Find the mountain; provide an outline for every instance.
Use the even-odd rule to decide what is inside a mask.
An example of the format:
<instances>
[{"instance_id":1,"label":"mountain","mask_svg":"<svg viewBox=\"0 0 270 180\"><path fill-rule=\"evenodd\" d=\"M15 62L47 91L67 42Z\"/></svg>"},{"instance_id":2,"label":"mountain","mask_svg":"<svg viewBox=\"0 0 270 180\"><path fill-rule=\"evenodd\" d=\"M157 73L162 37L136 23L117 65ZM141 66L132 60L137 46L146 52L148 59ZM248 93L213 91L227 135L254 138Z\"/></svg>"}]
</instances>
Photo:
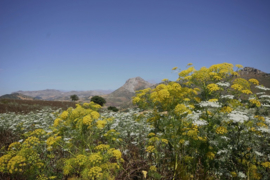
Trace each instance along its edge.
<instances>
[{"instance_id":1,"label":"mountain","mask_svg":"<svg viewBox=\"0 0 270 180\"><path fill-rule=\"evenodd\" d=\"M61 101L68 101L72 100L70 98L71 95L76 94L79 98L79 100L83 101L87 101L91 100L88 98L95 95L102 95L110 93L111 92L113 91L108 90L101 90L83 91L70 91L66 92L58 90L50 89L45 89L47 90L31 91L18 91L14 93L18 93L35 98L36 99L46 100Z\"/></svg>"},{"instance_id":2,"label":"mountain","mask_svg":"<svg viewBox=\"0 0 270 180\"><path fill-rule=\"evenodd\" d=\"M36 98L31 97L18 93L13 93L11 94L6 94L2 96L0 96L0 99L12 99L27 100L33 100Z\"/></svg>"},{"instance_id":3,"label":"mountain","mask_svg":"<svg viewBox=\"0 0 270 180\"><path fill-rule=\"evenodd\" d=\"M259 84L265 86L265 87L270 88L270 73L266 73L262 71L255 68L249 67L244 67L243 69L239 71L239 73L240 77L245 79L248 80L252 78L257 79L259 82ZM257 89L252 87L251 90L255 93L259 92L260 90ZM266 91L266 94L269 94L269 91Z\"/></svg>"},{"instance_id":4,"label":"mountain","mask_svg":"<svg viewBox=\"0 0 270 180\"><path fill-rule=\"evenodd\" d=\"M131 78L126 81L124 85L119 88L111 93L107 95L103 95L102 97L106 99L106 106L117 106L124 107L129 106L133 103L131 101L133 96L134 96L136 91L151 87L153 84L146 81L140 77L134 77L136 78Z\"/></svg>"}]
</instances>

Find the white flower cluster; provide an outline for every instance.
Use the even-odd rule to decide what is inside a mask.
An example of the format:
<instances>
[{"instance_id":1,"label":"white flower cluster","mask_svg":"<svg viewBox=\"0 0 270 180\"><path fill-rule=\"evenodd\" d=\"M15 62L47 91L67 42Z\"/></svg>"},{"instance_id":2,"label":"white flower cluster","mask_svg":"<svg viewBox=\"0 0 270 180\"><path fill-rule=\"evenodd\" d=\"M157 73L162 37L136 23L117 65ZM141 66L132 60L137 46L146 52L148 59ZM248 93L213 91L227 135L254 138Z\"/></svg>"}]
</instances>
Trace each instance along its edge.
<instances>
[{"instance_id":1,"label":"white flower cluster","mask_svg":"<svg viewBox=\"0 0 270 180\"><path fill-rule=\"evenodd\" d=\"M207 125L208 123L208 122L202 119L198 120L193 121L193 125L194 124L198 126Z\"/></svg>"},{"instance_id":2,"label":"white flower cluster","mask_svg":"<svg viewBox=\"0 0 270 180\"><path fill-rule=\"evenodd\" d=\"M199 106L202 107L218 107L216 108L220 107L221 107L221 106L219 102L211 102L207 101L203 101L199 103Z\"/></svg>"},{"instance_id":3,"label":"white flower cluster","mask_svg":"<svg viewBox=\"0 0 270 180\"><path fill-rule=\"evenodd\" d=\"M235 97L232 95L221 95L221 98L225 98L232 99Z\"/></svg>"},{"instance_id":4,"label":"white flower cluster","mask_svg":"<svg viewBox=\"0 0 270 180\"><path fill-rule=\"evenodd\" d=\"M245 123L243 122L249 120L249 118L244 112L238 111L233 111L229 114L228 115L229 120L233 120L234 122Z\"/></svg>"},{"instance_id":5,"label":"white flower cluster","mask_svg":"<svg viewBox=\"0 0 270 180\"><path fill-rule=\"evenodd\" d=\"M215 83L220 86L229 87L230 85L230 83L228 82L217 82L219 83Z\"/></svg>"},{"instance_id":6,"label":"white flower cluster","mask_svg":"<svg viewBox=\"0 0 270 180\"><path fill-rule=\"evenodd\" d=\"M270 95L263 95L258 98L270 98Z\"/></svg>"},{"instance_id":7,"label":"white flower cluster","mask_svg":"<svg viewBox=\"0 0 270 180\"><path fill-rule=\"evenodd\" d=\"M268 90L270 90L270 88L267 88L263 86L255 86L256 88L267 91Z\"/></svg>"},{"instance_id":8,"label":"white flower cluster","mask_svg":"<svg viewBox=\"0 0 270 180\"><path fill-rule=\"evenodd\" d=\"M265 92L258 92L260 93L255 93L258 95L265 94Z\"/></svg>"}]
</instances>

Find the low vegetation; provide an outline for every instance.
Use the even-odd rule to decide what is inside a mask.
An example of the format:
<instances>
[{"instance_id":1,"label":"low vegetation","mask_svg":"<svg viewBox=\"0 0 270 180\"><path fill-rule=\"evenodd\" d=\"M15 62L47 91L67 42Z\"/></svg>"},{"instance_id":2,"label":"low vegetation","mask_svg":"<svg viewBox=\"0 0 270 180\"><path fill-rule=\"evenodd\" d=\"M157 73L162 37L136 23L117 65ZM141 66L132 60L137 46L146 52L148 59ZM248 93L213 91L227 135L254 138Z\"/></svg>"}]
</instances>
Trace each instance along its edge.
<instances>
[{"instance_id":1,"label":"low vegetation","mask_svg":"<svg viewBox=\"0 0 270 180\"><path fill-rule=\"evenodd\" d=\"M0 114L2 148L0 160L0 178L19 179L36 179L40 180L57 179L83 180L90 179L99 180L118 179L147 179L151 180L162 179L166 180L195 179L270 179L270 118L268 114L270 105L270 96L264 93L270 89L259 85L259 82L255 79L246 80L238 77L238 72L233 70L233 64L223 63L196 71L192 64L185 70L179 72L179 79L175 82L164 79L164 83L157 86L153 89L140 90L133 99L133 103L138 105L139 109L130 109L125 112L100 111L102 106L93 102L78 104L65 110L44 109L34 113L23 114L7 113ZM261 91L255 94L251 91L251 87L255 87ZM241 64L236 66L238 70L242 68ZM177 70L176 66L173 70Z\"/></svg>"}]
</instances>

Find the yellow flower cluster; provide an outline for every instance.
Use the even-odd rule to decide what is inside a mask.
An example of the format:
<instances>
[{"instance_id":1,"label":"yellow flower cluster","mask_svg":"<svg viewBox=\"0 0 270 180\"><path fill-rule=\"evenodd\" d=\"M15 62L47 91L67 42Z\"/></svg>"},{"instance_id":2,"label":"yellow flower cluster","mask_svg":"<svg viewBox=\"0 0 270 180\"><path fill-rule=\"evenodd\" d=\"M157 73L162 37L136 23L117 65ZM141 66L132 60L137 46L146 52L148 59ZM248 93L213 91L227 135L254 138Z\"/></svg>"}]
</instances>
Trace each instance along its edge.
<instances>
[{"instance_id":1,"label":"yellow flower cluster","mask_svg":"<svg viewBox=\"0 0 270 180\"><path fill-rule=\"evenodd\" d=\"M261 122L260 122L256 124L258 125L256 126L263 127L267 128L269 127L265 124Z\"/></svg>"},{"instance_id":2,"label":"yellow flower cluster","mask_svg":"<svg viewBox=\"0 0 270 180\"><path fill-rule=\"evenodd\" d=\"M99 129L103 129L107 123L106 120L98 120L96 123L97 128Z\"/></svg>"},{"instance_id":3,"label":"yellow flower cluster","mask_svg":"<svg viewBox=\"0 0 270 180\"><path fill-rule=\"evenodd\" d=\"M259 85L259 81L255 79L251 78L253 79L249 79L249 82L253 83L255 85Z\"/></svg>"},{"instance_id":4,"label":"yellow flower cluster","mask_svg":"<svg viewBox=\"0 0 270 180\"><path fill-rule=\"evenodd\" d=\"M0 157L0 172L3 173L7 171L7 167L6 166L9 160L11 159L12 155L11 154L7 154Z\"/></svg>"},{"instance_id":5,"label":"yellow flower cluster","mask_svg":"<svg viewBox=\"0 0 270 180\"><path fill-rule=\"evenodd\" d=\"M152 137L150 136L155 136L155 133L152 132L147 135L149 136Z\"/></svg>"},{"instance_id":6,"label":"yellow flower cluster","mask_svg":"<svg viewBox=\"0 0 270 180\"><path fill-rule=\"evenodd\" d=\"M270 162L265 162L261 163L262 166L266 168L270 168Z\"/></svg>"},{"instance_id":7,"label":"yellow flower cluster","mask_svg":"<svg viewBox=\"0 0 270 180\"><path fill-rule=\"evenodd\" d=\"M21 146L20 142L15 142L11 144L10 144L8 148L8 151L15 150L19 150L20 146Z\"/></svg>"},{"instance_id":8,"label":"yellow flower cluster","mask_svg":"<svg viewBox=\"0 0 270 180\"><path fill-rule=\"evenodd\" d=\"M230 87L236 90L241 91L243 88L241 85L237 84L234 84Z\"/></svg>"},{"instance_id":9,"label":"yellow flower cluster","mask_svg":"<svg viewBox=\"0 0 270 180\"><path fill-rule=\"evenodd\" d=\"M190 115L191 111L183 104L178 104L175 108L174 110L176 114L181 115L185 113L189 113Z\"/></svg>"},{"instance_id":10,"label":"yellow flower cluster","mask_svg":"<svg viewBox=\"0 0 270 180\"><path fill-rule=\"evenodd\" d=\"M214 159L215 155L213 152L208 152L206 155L208 159L212 159L210 160Z\"/></svg>"},{"instance_id":11,"label":"yellow flower cluster","mask_svg":"<svg viewBox=\"0 0 270 180\"><path fill-rule=\"evenodd\" d=\"M97 119L101 116L100 115L98 112L94 111L93 112L92 110L91 115L93 119Z\"/></svg>"},{"instance_id":12,"label":"yellow flower cluster","mask_svg":"<svg viewBox=\"0 0 270 180\"><path fill-rule=\"evenodd\" d=\"M261 121L265 122L265 118L262 116L257 115L255 116L254 117Z\"/></svg>"},{"instance_id":13,"label":"yellow flower cluster","mask_svg":"<svg viewBox=\"0 0 270 180\"><path fill-rule=\"evenodd\" d=\"M162 142L166 144L168 144L168 140L166 139L161 139Z\"/></svg>"},{"instance_id":14,"label":"yellow flower cluster","mask_svg":"<svg viewBox=\"0 0 270 180\"><path fill-rule=\"evenodd\" d=\"M148 146L146 149L146 151L150 153L153 152L154 152L155 148L154 146Z\"/></svg>"},{"instance_id":15,"label":"yellow flower cluster","mask_svg":"<svg viewBox=\"0 0 270 180\"><path fill-rule=\"evenodd\" d=\"M220 87L216 84L211 83L213 84L208 84L207 87L207 89L211 92L220 90Z\"/></svg>"},{"instance_id":16,"label":"yellow flower cluster","mask_svg":"<svg viewBox=\"0 0 270 180\"><path fill-rule=\"evenodd\" d=\"M103 159L102 156L101 157L99 153L94 153L89 156L89 160L93 165L101 163L102 159Z\"/></svg>"},{"instance_id":17,"label":"yellow flower cluster","mask_svg":"<svg viewBox=\"0 0 270 180\"><path fill-rule=\"evenodd\" d=\"M232 177L237 177L237 173L233 171L234 172L231 172Z\"/></svg>"},{"instance_id":18,"label":"yellow flower cluster","mask_svg":"<svg viewBox=\"0 0 270 180\"><path fill-rule=\"evenodd\" d=\"M57 136L57 137L52 136L48 138L46 142L47 146L48 146L47 149L49 151L53 150L52 149L52 146L57 142L60 140L61 140L62 137L61 136Z\"/></svg>"},{"instance_id":19,"label":"yellow flower cluster","mask_svg":"<svg viewBox=\"0 0 270 180\"><path fill-rule=\"evenodd\" d=\"M236 78L233 82L233 84L237 84L241 86L242 88L246 90L250 90L250 84L246 79L240 78Z\"/></svg>"},{"instance_id":20,"label":"yellow flower cluster","mask_svg":"<svg viewBox=\"0 0 270 180\"><path fill-rule=\"evenodd\" d=\"M165 82L169 80L168 79L164 79L161 81Z\"/></svg>"},{"instance_id":21,"label":"yellow flower cluster","mask_svg":"<svg viewBox=\"0 0 270 180\"><path fill-rule=\"evenodd\" d=\"M91 180L95 180L97 178L101 177L103 175L102 172L102 168L101 168L97 166L93 167L89 170L88 175L91 179Z\"/></svg>"},{"instance_id":22,"label":"yellow flower cluster","mask_svg":"<svg viewBox=\"0 0 270 180\"><path fill-rule=\"evenodd\" d=\"M171 69L174 70L175 70L179 67L175 67L173 68Z\"/></svg>"},{"instance_id":23,"label":"yellow flower cluster","mask_svg":"<svg viewBox=\"0 0 270 180\"><path fill-rule=\"evenodd\" d=\"M86 126L91 126L92 121L93 121L90 115L85 115L87 116L83 117L83 124L88 125Z\"/></svg>"},{"instance_id":24,"label":"yellow flower cluster","mask_svg":"<svg viewBox=\"0 0 270 180\"><path fill-rule=\"evenodd\" d=\"M95 147L95 149L99 151L105 151L109 149L110 147L110 145L101 144Z\"/></svg>"},{"instance_id":25,"label":"yellow flower cluster","mask_svg":"<svg viewBox=\"0 0 270 180\"><path fill-rule=\"evenodd\" d=\"M157 171L157 170L156 166L150 166L149 170L150 168L150 171Z\"/></svg>"},{"instance_id":26,"label":"yellow flower cluster","mask_svg":"<svg viewBox=\"0 0 270 180\"><path fill-rule=\"evenodd\" d=\"M22 171L21 167L26 165L25 163L26 159L22 156L17 155L15 156L9 160L8 164L7 165L8 170L9 168L9 173L11 173L11 174L15 172L19 172L18 171L22 172Z\"/></svg>"},{"instance_id":27,"label":"yellow flower cluster","mask_svg":"<svg viewBox=\"0 0 270 180\"><path fill-rule=\"evenodd\" d=\"M113 156L117 158L115 159L121 159L122 153L118 150L113 150L112 153L113 151Z\"/></svg>"},{"instance_id":28,"label":"yellow flower cluster","mask_svg":"<svg viewBox=\"0 0 270 180\"><path fill-rule=\"evenodd\" d=\"M29 147L38 146L36 145L40 144L40 142L38 138L33 136L28 137L23 143L23 146Z\"/></svg>"},{"instance_id":29,"label":"yellow flower cluster","mask_svg":"<svg viewBox=\"0 0 270 180\"><path fill-rule=\"evenodd\" d=\"M196 71L194 67L192 67L194 66L190 67L186 70L181 71L178 75L180 76L178 77L184 77L195 71Z\"/></svg>"},{"instance_id":30,"label":"yellow flower cluster","mask_svg":"<svg viewBox=\"0 0 270 180\"><path fill-rule=\"evenodd\" d=\"M251 99L249 100L252 104L256 104L257 107L260 107L261 105L260 101L259 101L255 99Z\"/></svg>"},{"instance_id":31,"label":"yellow flower cluster","mask_svg":"<svg viewBox=\"0 0 270 180\"><path fill-rule=\"evenodd\" d=\"M56 118L54 121L53 127L54 126L55 127L59 126L59 125L63 120L59 118Z\"/></svg>"},{"instance_id":32,"label":"yellow flower cluster","mask_svg":"<svg viewBox=\"0 0 270 180\"><path fill-rule=\"evenodd\" d=\"M230 113L233 109L229 106L225 106L221 108L220 112L226 113Z\"/></svg>"},{"instance_id":33,"label":"yellow flower cluster","mask_svg":"<svg viewBox=\"0 0 270 180\"><path fill-rule=\"evenodd\" d=\"M87 160L87 156L80 154L76 156L75 163L80 165L81 166L85 164Z\"/></svg>"},{"instance_id":34,"label":"yellow flower cluster","mask_svg":"<svg viewBox=\"0 0 270 180\"><path fill-rule=\"evenodd\" d=\"M30 132L30 136L41 136L47 133L46 132L46 131L42 129L38 129L34 130L31 134Z\"/></svg>"},{"instance_id":35,"label":"yellow flower cluster","mask_svg":"<svg viewBox=\"0 0 270 180\"><path fill-rule=\"evenodd\" d=\"M236 64L235 66L240 69L244 67L243 66L239 64Z\"/></svg>"},{"instance_id":36,"label":"yellow flower cluster","mask_svg":"<svg viewBox=\"0 0 270 180\"><path fill-rule=\"evenodd\" d=\"M241 92L245 94L252 94L252 91L248 90L242 90Z\"/></svg>"},{"instance_id":37,"label":"yellow flower cluster","mask_svg":"<svg viewBox=\"0 0 270 180\"><path fill-rule=\"evenodd\" d=\"M64 120L68 117L68 112L67 111L63 111L63 112L60 117Z\"/></svg>"},{"instance_id":38,"label":"yellow flower cluster","mask_svg":"<svg viewBox=\"0 0 270 180\"><path fill-rule=\"evenodd\" d=\"M228 131L225 127L221 126L217 128L216 131L217 134L226 134Z\"/></svg>"}]
</instances>

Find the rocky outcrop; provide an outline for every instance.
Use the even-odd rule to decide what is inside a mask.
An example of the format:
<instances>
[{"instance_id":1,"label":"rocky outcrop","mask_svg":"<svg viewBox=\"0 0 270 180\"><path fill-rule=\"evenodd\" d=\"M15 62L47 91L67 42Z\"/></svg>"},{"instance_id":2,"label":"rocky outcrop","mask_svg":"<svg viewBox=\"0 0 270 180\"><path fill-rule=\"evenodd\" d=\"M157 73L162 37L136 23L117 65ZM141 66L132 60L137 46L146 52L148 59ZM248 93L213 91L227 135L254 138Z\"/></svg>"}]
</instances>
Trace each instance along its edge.
<instances>
[{"instance_id":1,"label":"rocky outcrop","mask_svg":"<svg viewBox=\"0 0 270 180\"><path fill-rule=\"evenodd\" d=\"M106 105L109 106L109 105L116 106L123 106L123 105L127 106L131 104L131 100L132 98L135 94L137 90L140 90L148 88L152 86L153 86L153 84L146 81L140 77L134 77L136 78L131 78L126 81L125 84L113 92L108 95L105 95L104 98L105 98L107 102Z\"/></svg>"}]
</instances>

